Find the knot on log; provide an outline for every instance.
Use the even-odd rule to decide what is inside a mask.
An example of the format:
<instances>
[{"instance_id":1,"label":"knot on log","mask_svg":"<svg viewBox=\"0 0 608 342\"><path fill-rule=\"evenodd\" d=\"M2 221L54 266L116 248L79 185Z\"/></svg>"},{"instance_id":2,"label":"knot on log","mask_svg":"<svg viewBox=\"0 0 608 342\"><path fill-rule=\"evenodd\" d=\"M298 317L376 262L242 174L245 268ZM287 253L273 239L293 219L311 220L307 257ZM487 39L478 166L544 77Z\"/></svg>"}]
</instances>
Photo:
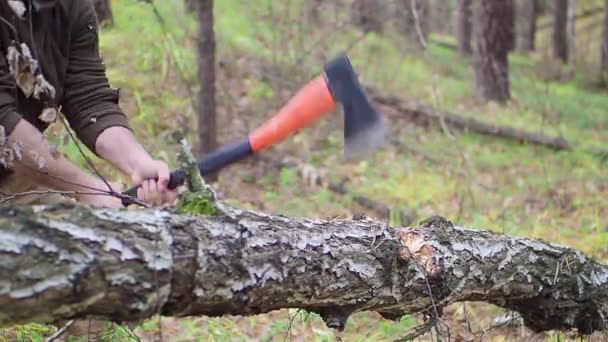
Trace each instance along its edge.
<instances>
[{"instance_id":1,"label":"knot on log","mask_svg":"<svg viewBox=\"0 0 608 342\"><path fill-rule=\"evenodd\" d=\"M451 229L455 227L451 222L442 216L434 216L420 222L418 227L398 230L398 235L403 246L400 252L400 257L406 261L414 261L417 265L424 273L426 278L436 280L440 279L443 269L440 255L434 249L430 244L426 237L416 231L417 228L434 228L439 230Z\"/></svg>"}]
</instances>

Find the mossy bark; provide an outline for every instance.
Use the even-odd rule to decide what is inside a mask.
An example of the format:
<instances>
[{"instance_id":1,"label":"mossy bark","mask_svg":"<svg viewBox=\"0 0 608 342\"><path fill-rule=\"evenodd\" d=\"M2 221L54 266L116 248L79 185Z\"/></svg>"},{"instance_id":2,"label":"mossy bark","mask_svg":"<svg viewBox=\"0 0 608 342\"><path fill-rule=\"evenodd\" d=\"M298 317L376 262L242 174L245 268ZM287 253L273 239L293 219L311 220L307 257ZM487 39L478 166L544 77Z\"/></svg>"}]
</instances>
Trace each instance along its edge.
<instances>
[{"instance_id":1,"label":"mossy bark","mask_svg":"<svg viewBox=\"0 0 608 342\"><path fill-rule=\"evenodd\" d=\"M443 306L460 301L483 301L519 312L528 326L537 331L578 328L581 333L604 329L608 306L608 267L592 260L575 250L538 241L454 226L443 218L433 218L416 227L395 229L369 219L328 221L285 218L236 209L220 216L187 217L156 210L136 211L98 210L63 205L52 207L0 207L0 326L29 322L45 322L89 316L99 316L119 322L141 320L157 313L169 316L259 314L282 308L301 308L321 314L330 327L341 329L350 314L357 311L373 310L390 319L413 313L440 314Z\"/></svg>"}]
</instances>

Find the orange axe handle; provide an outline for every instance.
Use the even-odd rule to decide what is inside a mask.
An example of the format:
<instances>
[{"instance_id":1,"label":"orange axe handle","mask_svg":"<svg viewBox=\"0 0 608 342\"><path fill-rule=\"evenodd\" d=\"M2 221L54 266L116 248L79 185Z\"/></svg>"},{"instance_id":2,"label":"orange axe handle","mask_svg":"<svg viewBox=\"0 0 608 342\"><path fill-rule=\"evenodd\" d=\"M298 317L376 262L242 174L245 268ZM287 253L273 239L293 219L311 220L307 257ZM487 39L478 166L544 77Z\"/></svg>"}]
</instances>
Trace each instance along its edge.
<instances>
[{"instance_id":1,"label":"orange axe handle","mask_svg":"<svg viewBox=\"0 0 608 342\"><path fill-rule=\"evenodd\" d=\"M324 114L333 111L337 104L333 97L325 77L321 75L312 80L298 91L279 112L260 127L255 130L245 139L223 147L208 155L198 163L199 169L202 176L211 174L234 162L241 160L270 146L279 142L317 120ZM185 173L182 169L172 172L168 188L174 189L185 183ZM127 206L134 203L133 198L137 197L138 187L134 187L123 193L123 205Z\"/></svg>"},{"instance_id":2,"label":"orange axe handle","mask_svg":"<svg viewBox=\"0 0 608 342\"><path fill-rule=\"evenodd\" d=\"M260 151L284 139L295 132L307 126L318 119L324 114L330 112L335 108L336 104L323 76L318 76L303 87L298 92L276 115L249 135L249 140L253 153Z\"/></svg>"}]
</instances>

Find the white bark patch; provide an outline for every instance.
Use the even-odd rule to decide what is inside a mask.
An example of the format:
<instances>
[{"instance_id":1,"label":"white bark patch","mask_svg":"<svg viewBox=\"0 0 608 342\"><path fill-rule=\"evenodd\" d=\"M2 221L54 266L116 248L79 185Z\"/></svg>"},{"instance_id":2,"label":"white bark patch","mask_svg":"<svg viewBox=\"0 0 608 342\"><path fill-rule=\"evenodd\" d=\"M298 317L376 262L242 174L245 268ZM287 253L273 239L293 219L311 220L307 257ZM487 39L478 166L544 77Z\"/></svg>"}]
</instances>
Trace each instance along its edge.
<instances>
[{"instance_id":1,"label":"white bark patch","mask_svg":"<svg viewBox=\"0 0 608 342\"><path fill-rule=\"evenodd\" d=\"M121 241L114 238L108 238L104 246L104 250L108 251L108 252L112 251L116 251L120 253L121 257L121 261L125 261L138 259L138 255L132 250L124 245Z\"/></svg>"},{"instance_id":2,"label":"white bark patch","mask_svg":"<svg viewBox=\"0 0 608 342\"><path fill-rule=\"evenodd\" d=\"M9 294L11 298L19 299L28 298L40 293L42 293L50 289L68 288L71 287L71 282L69 278L64 274L59 274L37 282L32 286L11 290Z\"/></svg>"},{"instance_id":3,"label":"white bark patch","mask_svg":"<svg viewBox=\"0 0 608 342\"><path fill-rule=\"evenodd\" d=\"M101 219L125 224L126 225L136 225L142 227L152 234L156 234L160 238L153 249L143 249L139 251L140 254L146 262L152 269L159 270L171 270L173 266L173 255L170 247L173 243L173 239L169 230L166 226L166 222L170 217L169 213L161 211L122 211L118 212L107 210L92 211L95 216ZM137 255L137 253L131 250L123 250L127 255L122 256L128 260L133 255Z\"/></svg>"},{"instance_id":4,"label":"white bark patch","mask_svg":"<svg viewBox=\"0 0 608 342\"><path fill-rule=\"evenodd\" d=\"M22 249L27 246L34 246L38 248L47 253L55 253L59 252L59 248L51 243L38 238L32 237L28 235L20 233L14 232L0 231L0 252L5 252L21 254L23 251Z\"/></svg>"}]
</instances>

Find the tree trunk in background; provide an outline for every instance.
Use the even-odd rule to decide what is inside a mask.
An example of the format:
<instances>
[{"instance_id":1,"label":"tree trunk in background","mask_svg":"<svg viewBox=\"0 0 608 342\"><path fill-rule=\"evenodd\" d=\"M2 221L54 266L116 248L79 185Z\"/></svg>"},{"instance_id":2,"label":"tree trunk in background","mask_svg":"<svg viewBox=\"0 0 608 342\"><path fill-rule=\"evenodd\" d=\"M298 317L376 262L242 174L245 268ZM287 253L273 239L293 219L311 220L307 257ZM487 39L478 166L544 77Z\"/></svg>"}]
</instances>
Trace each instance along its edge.
<instances>
[{"instance_id":1,"label":"tree trunk in background","mask_svg":"<svg viewBox=\"0 0 608 342\"><path fill-rule=\"evenodd\" d=\"M368 219L327 221L289 218L233 209L217 216L181 216L158 210L121 211L64 206L40 208L22 206L0 207L0 326L31 322L51 322L56 320L100 316L116 322L137 321L158 314L177 317L192 316L252 315L284 308L300 308L319 314L329 327L342 330L351 314L360 311L376 311L386 318L396 320L405 315L422 314L441 318L443 308L453 303L471 301L490 303L520 313L525 325L535 331L578 329L579 335L606 329L608 313L608 267L572 249L535 240L456 226L441 217L433 217L412 228L391 228L386 223Z\"/></svg>"},{"instance_id":2,"label":"tree trunk in background","mask_svg":"<svg viewBox=\"0 0 608 342\"><path fill-rule=\"evenodd\" d=\"M200 84L200 88L198 98L198 119L199 141L199 153L201 157L213 151L217 148L216 125L216 100L215 49L216 45L214 31L213 8L213 0L198 0L196 3L196 9L198 21L198 76Z\"/></svg>"},{"instance_id":3,"label":"tree trunk in background","mask_svg":"<svg viewBox=\"0 0 608 342\"><path fill-rule=\"evenodd\" d=\"M604 18L602 35L601 48L601 75L602 81L604 85L608 85L608 0L605 0L604 11Z\"/></svg>"},{"instance_id":4,"label":"tree trunk in background","mask_svg":"<svg viewBox=\"0 0 608 342\"><path fill-rule=\"evenodd\" d=\"M568 63L568 36L567 32L568 10L568 0L555 0L553 7L553 46L553 51L554 57L559 59L564 63Z\"/></svg>"},{"instance_id":5,"label":"tree trunk in background","mask_svg":"<svg viewBox=\"0 0 608 342\"><path fill-rule=\"evenodd\" d=\"M385 19L383 13L384 4L376 0L355 0L352 5L351 12L351 18L353 23L361 28L362 31L366 33L372 32L379 33L383 32Z\"/></svg>"},{"instance_id":6,"label":"tree trunk in background","mask_svg":"<svg viewBox=\"0 0 608 342\"><path fill-rule=\"evenodd\" d=\"M432 18L430 26L432 32L434 32L445 35L454 35L454 24L452 18L454 13L452 1L440 0L427 0L429 3L429 17Z\"/></svg>"},{"instance_id":7,"label":"tree trunk in background","mask_svg":"<svg viewBox=\"0 0 608 342\"><path fill-rule=\"evenodd\" d=\"M185 4L187 11L191 12L195 12L196 10L196 2L199 0L185 0Z\"/></svg>"},{"instance_id":8,"label":"tree trunk in background","mask_svg":"<svg viewBox=\"0 0 608 342\"><path fill-rule=\"evenodd\" d=\"M309 0L304 3L304 9L307 20L307 25L315 26L321 24L322 14L322 10L323 0Z\"/></svg>"},{"instance_id":9,"label":"tree trunk in background","mask_svg":"<svg viewBox=\"0 0 608 342\"><path fill-rule=\"evenodd\" d=\"M102 24L106 24L113 25L113 15L110 0L94 0L93 2L99 24L104 25Z\"/></svg>"},{"instance_id":10,"label":"tree trunk in background","mask_svg":"<svg viewBox=\"0 0 608 342\"><path fill-rule=\"evenodd\" d=\"M476 93L482 99L490 101L505 102L510 99L510 91L508 53L512 46L514 9L513 0L474 0L474 18L475 54L474 60L476 76Z\"/></svg>"},{"instance_id":11,"label":"tree trunk in background","mask_svg":"<svg viewBox=\"0 0 608 342\"><path fill-rule=\"evenodd\" d=\"M576 12L576 6L577 0L568 0L568 11L567 26L567 30L568 42L567 40L568 48L568 61L571 65L575 63L576 55L576 37L575 30L576 16L575 18Z\"/></svg>"},{"instance_id":12,"label":"tree trunk in background","mask_svg":"<svg viewBox=\"0 0 608 342\"><path fill-rule=\"evenodd\" d=\"M535 51L535 46L537 26L537 20L539 13L539 0L517 0L516 19L516 43L518 51L527 52Z\"/></svg>"},{"instance_id":13,"label":"tree trunk in background","mask_svg":"<svg viewBox=\"0 0 608 342\"><path fill-rule=\"evenodd\" d=\"M458 41L459 52L463 55L470 55L472 52L471 42L473 26L472 28L473 12L473 0L456 0L455 19L455 29Z\"/></svg>"}]
</instances>

